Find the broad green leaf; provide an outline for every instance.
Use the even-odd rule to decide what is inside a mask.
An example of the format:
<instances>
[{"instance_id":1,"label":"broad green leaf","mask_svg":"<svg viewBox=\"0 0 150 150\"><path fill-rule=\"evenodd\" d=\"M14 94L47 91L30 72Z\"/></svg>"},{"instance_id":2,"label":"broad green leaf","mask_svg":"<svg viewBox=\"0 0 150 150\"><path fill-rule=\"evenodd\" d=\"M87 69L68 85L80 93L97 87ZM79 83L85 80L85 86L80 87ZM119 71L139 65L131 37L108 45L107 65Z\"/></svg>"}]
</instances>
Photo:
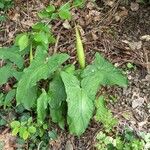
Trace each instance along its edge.
<instances>
[{"instance_id":1,"label":"broad green leaf","mask_svg":"<svg viewBox=\"0 0 150 150\"><path fill-rule=\"evenodd\" d=\"M57 72L54 76L53 80L50 82L49 87L49 92L48 92L50 96L51 99L49 103L51 108L56 109L58 109L61 105L62 101L65 101L66 100L66 96L64 84L62 81L61 77L59 72Z\"/></svg>"},{"instance_id":2,"label":"broad green leaf","mask_svg":"<svg viewBox=\"0 0 150 150\"><path fill-rule=\"evenodd\" d=\"M18 126L17 128L16 126L12 131L12 135L15 136L18 134L19 130Z\"/></svg>"},{"instance_id":3,"label":"broad green leaf","mask_svg":"<svg viewBox=\"0 0 150 150\"><path fill-rule=\"evenodd\" d=\"M62 81L60 74L60 73L61 72L57 71L53 79L51 83L50 81L49 87L49 91L50 99L49 103L50 107L50 115L52 119L52 120L54 123L58 123L61 128L64 128L64 114L66 111L65 107L63 107L62 101L63 103L66 99L66 94L64 84Z\"/></svg>"},{"instance_id":4,"label":"broad green leaf","mask_svg":"<svg viewBox=\"0 0 150 150\"><path fill-rule=\"evenodd\" d=\"M52 119L52 121L55 123L59 123L57 124L61 127L60 128L64 129L65 123L65 116L67 108L65 107L65 103L61 103L63 104L58 108L51 108L50 106L50 115Z\"/></svg>"},{"instance_id":5,"label":"broad green leaf","mask_svg":"<svg viewBox=\"0 0 150 150\"><path fill-rule=\"evenodd\" d=\"M20 68L24 67L23 66L24 61L22 57L21 58L21 54L20 56L18 52L17 53L18 48L16 47L13 47L9 48L0 48L0 59L7 60L9 60L14 63Z\"/></svg>"},{"instance_id":6,"label":"broad green leaf","mask_svg":"<svg viewBox=\"0 0 150 150\"><path fill-rule=\"evenodd\" d=\"M51 5L47 7L46 10L48 13L51 13L55 11L55 6L53 5Z\"/></svg>"},{"instance_id":7,"label":"broad green leaf","mask_svg":"<svg viewBox=\"0 0 150 150\"><path fill-rule=\"evenodd\" d=\"M50 28L48 28L50 27L41 22L39 22L35 24L32 26L33 31L39 32L40 31L46 32L49 33Z\"/></svg>"},{"instance_id":8,"label":"broad green leaf","mask_svg":"<svg viewBox=\"0 0 150 150\"><path fill-rule=\"evenodd\" d=\"M50 15L45 9L41 11L38 13L39 18L43 19L50 18Z\"/></svg>"},{"instance_id":9,"label":"broad green leaf","mask_svg":"<svg viewBox=\"0 0 150 150\"><path fill-rule=\"evenodd\" d=\"M0 68L0 85L2 85L6 83L7 83L8 79L12 77L14 77L18 80L17 76L18 77L17 75L21 73L16 71L16 69L11 65L13 64L7 64L7 65Z\"/></svg>"},{"instance_id":10,"label":"broad green leaf","mask_svg":"<svg viewBox=\"0 0 150 150\"><path fill-rule=\"evenodd\" d=\"M14 99L16 92L15 88L14 90L13 88L12 90L8 92L5 98L4 103L4 108L6 108L6 106L10 106L11 104L11 100Z\"/></svg>"},{"instance_id":11,"label":"broad green leaf","mask_svg":"<svg viewBox=\"0 0 150 150\"><path fill-rule=\"evenodd\" d=\"M80 87L80 83L78 79L73 75L62 71L61 76L64 83L67 95L68 112L67 116L68 115L67 121L69 125L69 128L70 132L74 134L79 136L84 132L88 125L93 113L94 105L93 107L93 102L88 96L85 90Z\"/></svg>"},{"instance_id":12,"label":"broad green leaf","mask_svg":"<svg viewBox=\"0 0 150 150\"><path fill-rule=\"evenodd\" d=\"M60 7L59 12L58 13L61 19L65 19L70 20L71 18L70 6L70 2L67 2L67 3Z\"/></svg>"},{"instance_id":13,"label":"broad green leaf","mask_svg":"<svg viewBox=\"0 0 150 150\"><path fill-rule=\"evenodd\" d=\"M22 139L23 138L25 140L27 140L30 134L29 132L25 130L23 133Z\"/></svg>"},{"instance_id":14,"label":"broad green leaf","mask_svg":"<svg viewBox=\"0 0 150 150\"><path fill-rule=\"evenodd\" d=\"M31 126L28 128L28 132L33 134L36 133L36 128L33 126Z\"/></svg>"},{"instance_id":15,"label":"broad green leaf","mask_svg":"<svg viewBox=\"0 0 150 150\"><path fill-rule=\"evenodd\" d=\"M59 66L68 59L68 55L66 54L56 54L46 59L46 54L47 56L46 50L43 49L43 47L39 46L37 49L35 56L35 58L32 62L30 66L26 69L25 69L21 79L18 84L17 92L16 96L17 104L23 104L23 105L26 109L30 109L35 103L37 97L36 84L36 83L42 79L46 79L49 78L52 73L54 73Z\"/></svg>"},{"instance_id":16,"label":"broad green leaf","mask_svg":"<svg viewBox=\"0 0 150 150\"><path fill-rule=\"evenodd\" d=\"M37 100L37 119L38 123L42 124L44 121L47 114L46 111L47 113L48 100L48 96L45 90L43 90L41 95L40 96Z\"/></svg>"},{"instance_id":17,"label":"broad green leaf","mask_svg":"<svg viewBox=\"0 0 150 150\"><path fill-rule=\"evenodd\" d=\"M96 112L96 113L95 117L96 121L101 122L104 126L107 131L109 131L117 124L117 120L114 118L113 117L111 111L107 109L105 105L105 101L103 96L102 96L98 98L95 103L96 103L96 109L97 107Z\"/></svg>"},{"instance_id":18,"label":"broad green leaf","mask_svg":"<svg viewBox=\"0 0 150 150\"><path fill-rule=\"evenodd\" d=\"M9 65L7 65L0 68L0 85L5 84L8 80L11 76L12 78L12 67Z\"/></svg>"},{"instance_id":19,"label":"broad green leaf","mask_svg":"<svg viewBox=\"0 0 150 150\"><path fill-rule=\"evenodd\" d=\"M27 127L23 126L21 126L19 130L19 136L22 137L23 137L24 132L27 131Z\"/></svg>"},{"instance_id":20,"label":"broad green leaf","mask_svg":"<svg viewBox=\"0 0 150 150\"><path fill-rule=\"evenodd\" d=\"M18 38L17 45L19 46L20 50L21 51L25 49L29 44L29 38L27 34L25 33L21 34L22 35Z\"/></svg>"},{"instance_id":21,"label":"broad green leaf","mask_svg":"<svg viewBox=\"0 0 150 150\"><path fill-rule=\"evenodd\" d=\"M47 46L48 44L55 43L55 39L51 31L51 26L46 25L43 23L38 23L32 26L32 27L34 31L33 36L32 34L35 43L37 43L37 45L42 44L43 46Z\"/></svg>"},{"instance_id":22,"label":"broad green leaf","mask_svg":"<svg viewBox=\"0 0 150 150\"><path fill-rule=\"evenodd\" d=\"M51 20L54 20L59 18L59 14L57 13L52 13L51 18Z\"/></svg>"},{"instance_id":23,"label":"broad green leaf","mask_svg":"<svg viewBox=\"0 0 150 150\"><path fill-rule=\"evenodd\" d=\"M40 32L35 34L34 35L34 39L36 42L45 43L43 44L48 44L49 40L48 38L50 37L44 32Z\"/></svg>"},{"instance_id":24,"label":"broad green leaf","mask_svg":"<svg viewBox=\"0 0 150 150\"><path fill-rule=\"evenodd\" d=\"M118 85L122 87L126 87L127 85L127 78L122 74L120 70L115 67L101 56L100 54L96 53L94 63L91 65L87 66L83 72L82 77L83 79L81 83L82 86L92 99L94 98L100 85Z\"/></svg>"},{"instance_id":25,"label":"broad green leaf","mask_svg":"<svg viewBox=\"0 0 150 150\"><path fill-rule=\"evenodd\" d=\"M20 80L23 73L24 72L19 72L15 70L13 71L12 72L12 76L14 76L18 82Z\"/></svg>"},{"instance_id":26,"label":"broad green leaf","mask_svg":"<svg viewBox=\"0 0 150 150\"><path fill-rule=\"evenodd\" d=\"M29 117L27 123L29 125L32 123L33 119L32 117Z\"/></svg>"},{"instance_id":27,"label":"broad green leaf","mask_svg":"<svg viewBox=\"0 0 150 150\"><path fill-rule=\"evenodd\" d=\"M0 2L0 9L2 9L6 6L4 6L4 2Z\"/></svg>"},{"instance_id":28,"label":"broad green leaf","mask_svg":"<svg viewBox=\"0 0 150 150\"><path fill-rule=\"evenodd\" d=\"M55 38L54 37L51 33L51 32L48 33L41 31L42 32L34 33L34 41L38 44L36 45L42 44L44 46L48 46L48 44L53 43L55 42Z\"/></svg>"},{"instance_id":29,"label":"broad green leaf","mask_svg":"<svg viewBox=\"0 0 150 150\"><path fill-rule=\"evenodd\" d=\"M12 121L10 125L12 129L13 128L14 128L18 127L19 129L20 125L20 122L18 121L13 121L13 123Z\"/></svg>"},{"instance_id":30,"label":"broad green leaf","mask_svg":"<svg viewBox=\"0 0 150 150\"><path fill-rule=\"evenodd\" d=\"M4 102L4 94L2 93L0 93L0 106L3 106Z\"/></svg>"},{"instance_id":31,"label":"broad green leaf","mask_svg":"<svg viewBox=\"0 0 150 150\"><path fill-rule=\"evenodd\" d=\"M66 65L64 68L65 72L72 74L76 73L75 72L75 66L72 64L68 64L70 65Z\"/></svg>"}]
</instances>

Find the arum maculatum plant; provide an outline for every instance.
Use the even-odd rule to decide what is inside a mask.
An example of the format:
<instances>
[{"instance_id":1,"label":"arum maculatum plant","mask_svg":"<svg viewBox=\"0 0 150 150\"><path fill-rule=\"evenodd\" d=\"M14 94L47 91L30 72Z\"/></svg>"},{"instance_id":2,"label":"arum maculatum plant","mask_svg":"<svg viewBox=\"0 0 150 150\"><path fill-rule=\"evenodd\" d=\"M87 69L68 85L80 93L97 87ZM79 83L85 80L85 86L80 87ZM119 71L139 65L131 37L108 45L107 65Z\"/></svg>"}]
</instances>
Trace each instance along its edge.
<instances>
[{"instance_id":1,"label":"arum maculatum plant","mask_svg":"<svg viewBox=\"0 0 150 150\"><path fill-rule=\"evenodd\" d=\"M49 118L53 122L58 124L63 130L66 125L69 129L70 133L79 136L84 133L88 125L94 114L94 110L97 109L95 119L98 121L103 123L105 127L113 126L115 121L111 116L112 114L105 108L104 99L103 97L97 98L96 95L101 86L112 85L117 85L123 87L127 87L127 78L122 74L120 70L116 68L110 63L106 60L98 53L95 54L95 58L92 64L85 66L85 56L80 34L77 26L75 27L76 39L76 43L77 57L79 62L80 68L76 70L74 64L66 65L63 64L69 59L68 55L64 53L60 53L54 54L50 56L48 52L48 45L55 42L55 38L50 31L50 28L46 25L42 23L39 23L33 26L33 31L30 33L25 33L18 36L16 40L15 45L9 48L0 48L0 59L5 60L5 64L0 69L0 85L5 84L11 78L15 79L14 85L11 90L7 93L1 93L1 104L5 109L10 104L11 100L15 98L17 105L21 105L27 110L31 111L35 111L37 123L43 125ZM30 62L27 66L24 60L25 56L29 56ZM5 98L11 95L9 102ZM45 86L40 86L43 82Z\"/></svg>"}]
</instances>

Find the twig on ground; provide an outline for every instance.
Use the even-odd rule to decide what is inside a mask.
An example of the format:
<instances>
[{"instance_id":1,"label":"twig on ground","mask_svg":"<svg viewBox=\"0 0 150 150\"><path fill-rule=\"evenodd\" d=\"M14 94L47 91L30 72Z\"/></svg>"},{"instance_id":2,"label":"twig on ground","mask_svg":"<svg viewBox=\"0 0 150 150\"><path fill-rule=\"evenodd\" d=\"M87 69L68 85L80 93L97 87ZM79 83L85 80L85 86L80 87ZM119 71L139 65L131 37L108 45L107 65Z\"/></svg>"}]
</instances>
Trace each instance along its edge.
<instances>
[{"instance_id":1,"label":"twig on ground","mask_svg":"<svg viewBox=\"0 0 150 150\"><path fill-rule=\"evenodd\" d=\"M54 54L57 52L59 40L60 38L60 34L58 34L57 37L54 49L54 53L53 51Z\"/></svg>"}]
</instances>

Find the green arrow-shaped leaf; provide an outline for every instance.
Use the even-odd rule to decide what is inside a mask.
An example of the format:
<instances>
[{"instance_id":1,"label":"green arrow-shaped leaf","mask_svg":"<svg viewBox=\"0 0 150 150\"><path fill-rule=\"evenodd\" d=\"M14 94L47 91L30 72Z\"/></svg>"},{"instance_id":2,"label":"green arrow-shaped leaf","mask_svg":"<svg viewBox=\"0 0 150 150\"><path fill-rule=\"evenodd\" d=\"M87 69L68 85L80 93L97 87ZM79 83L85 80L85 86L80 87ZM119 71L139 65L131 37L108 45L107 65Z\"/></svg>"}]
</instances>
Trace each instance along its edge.
<instances>
[{"instance_id":1,"label":"green arrow-shaped leaf","mask_svg":"<svg viewBox=\"0 0 150 150\"><path fill-rule=\"evenodd\" d=\"M67 95L68 111L68 116L67 121L69 125L70 132L74 134L79 136L84 132L88 125L93 113L93 102L88 96L86 92L83 88L80 87L80 83L77 78L73 75L62 71L61 76L64 83Z\"/></svg>"},{"instance_id":2,"label":"green arrow-shaped leaf","mask_svg":"<svg viewBox=\"0 0 150 150\"><path fill-rule=\"evenodd\" d=\"M82 86L87 92L92 99L94 98L100 85L118 85L122 87L126 87L127 85L127 78L123 75L121 71L115 67L101 56L100 54L96 53L95 59L92 65L87 66L85 70L83 72L82 77L83 79L81 83Z\"/></svg>"},{"instance_id":3,"label":"green arrow-shaped leaf","mask_svg":"<svg viewBox=\"0 0 150 150\"><path fill-rule=\"evenodd\" d=\"M37 100L37 118L38 122L42 124L46 116L46 114L48 103L48 96L45 90L43 90L42 94L40 96Z\"/></svg>"},{"instance_id":4,"label":"green arrow-shaped leaf","mask_svg":"<svg viewBox=\"0 0 150 150\"><path fill-rule=\"evenodd\" d=\"M18 84L16 99L17 99L17 104L22 103L26 109L30 109L33 105L34 104L37 97L36 94L36 84L39 80L43 79L47 79L60 65L68 59L68 55L66 54L56 54L50 57L46 60L46 54L47 56L46 50L44 51L43 47L39 46L37 49L35 57L31 64L28 68L24 70L24 73Z\"/></svg>"}]
</instances>

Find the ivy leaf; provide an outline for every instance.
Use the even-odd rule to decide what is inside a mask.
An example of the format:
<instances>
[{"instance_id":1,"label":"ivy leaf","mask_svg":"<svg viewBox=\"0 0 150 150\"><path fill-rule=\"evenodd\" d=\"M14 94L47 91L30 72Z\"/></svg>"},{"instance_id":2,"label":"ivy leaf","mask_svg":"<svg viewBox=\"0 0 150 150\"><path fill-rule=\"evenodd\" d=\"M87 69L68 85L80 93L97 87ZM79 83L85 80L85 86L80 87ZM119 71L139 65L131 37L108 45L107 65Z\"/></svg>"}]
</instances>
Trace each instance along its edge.
<instances>
[{"instance_id":1,"label":"ivy leaf","mask_svg":"<svg viewBox=\"0 0 150 150\"><path fill-rule=\"evenodd\" d=\"M70 4L70 2L67 2L67 3L60 7L59 12L58 13L60 18L66 20L66 19L69 20L71 19Z\"/></svg>"},{"instance_id":2,"label":"ivy leaf","mask_svg":"<svg viewBox=\"0 0 150 150\"><path fill-rule=\"evenodd\" d=\"M70 132L78 136L79 136L84 132L88 125L93 113L94 105L93 107L93 102L87 95L86 91L82 88L80 87L80 83L78 79L73 75L62 71L61 76L64 83L67 95L68 112L68 116L67 121L69 125L69 128Z\"/></svg>"},{"instance_id":3,"label":"ivy leaf","mask_svg":"<svg viewBox=\"0 0 150 150\"><path fill-rule=\"evenodd\" d=\"M96 100L96 108L97 108L95 117L96 121L101 122L102 122L102 123L106 129L108 131L109 131L117 124L117 120L114 118L113 117L111 112L107 109L105 105L105 101L103 96L102 96L97 99L99 100Z\"/></svg>"},{"instance_id":4,"label":"ivy leaf","mask_svg":"<svg viewBox=\"0 0 150 150\"><path fill-rule=\"evenodd\" d=\"M0 48L0 59L7 60L9 60L14 63L20 68L24 67L23 66L24 61L22 57L21 58L21 54L20 56L18 52L17 53L18 48L16 47L13 47L9 48Z\"/></svg>"},{"instance_id":5,"label":"ivy leaf","mask_svg":"<svg viewBox=\"0 0 150 150\"><path fill-rule=\"evenodd\" d=\"M118 85L122 87L126 87L127 85L127 78L122 74L120 70L116 68L110 63L101 56L100 54L96 53L94 62L93 64L86 67L86 69L84 69L82 76L83 79L81 83L82 86L87 92L92 99L94 98L100 85Z\"/></svg>"},{"instance_id":6,"label":"ivy leaf","mask_svg":"<svg viewBox=\"0 0 150 150\"><path fill-rule=\"evenodd\" d=\"M35 59L33 60L31 64L28 68L24 70L24 73L18 84L17 92L16 96L17 104L23 104L23 105L26 109L30 109L32 107L36 100L37 96L36 83L42 79L46 79L64 62L68 59L68 55L66 54L56 54L50 57L46 60L46 56L47 54L46 50L44 50L42 46L39 46L37 49L35 56Z\"/></svg>"},{"instance_id":7,"label":"ivy leaf","mask_svg":"<svg viewBox=\"0 0 150 150\"><path fill-rule=\"evenodd\" d=\"M38 99L37 100L37 119L38 123L42 124L46 116L47 107L48 103L48 96L45 90L43 89L42 93Z\"/></svg>"}]
</instances>

